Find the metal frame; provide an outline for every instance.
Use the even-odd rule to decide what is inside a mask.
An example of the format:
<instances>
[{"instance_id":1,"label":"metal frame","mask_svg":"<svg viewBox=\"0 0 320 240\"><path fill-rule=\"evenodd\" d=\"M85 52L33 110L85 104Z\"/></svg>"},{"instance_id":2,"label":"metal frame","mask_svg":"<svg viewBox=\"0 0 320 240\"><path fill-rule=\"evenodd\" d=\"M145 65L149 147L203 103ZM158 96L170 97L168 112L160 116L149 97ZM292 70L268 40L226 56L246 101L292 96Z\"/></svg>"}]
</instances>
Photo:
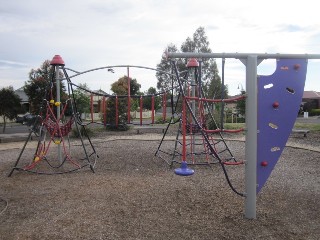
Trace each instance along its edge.
<instances>
[{"instance_id":1,"label":"metal frame","mask_svg":"<svg viewBox=\"0 0 320 240\"><path fill-rule=\"evenodd\" d=\"M249 219L256 219L256 195L257 175L256 171L257 167L257 135L258 131L257 126L258 115L257 82L257 66L265 59L277 59L281 58L294 59L320 59L320 54L283 54L275 53L277 54L257 53L194 53L190 52L182 53L177 53L165 52L165 57L170 58L201 58L199 59L208 58L232 58L239 59L246 67L246 88L247 92L246 105L246 123L247 129L245 145L245 156L246 160L245 169L245 217Z\"/></svg>"}]
</instances>

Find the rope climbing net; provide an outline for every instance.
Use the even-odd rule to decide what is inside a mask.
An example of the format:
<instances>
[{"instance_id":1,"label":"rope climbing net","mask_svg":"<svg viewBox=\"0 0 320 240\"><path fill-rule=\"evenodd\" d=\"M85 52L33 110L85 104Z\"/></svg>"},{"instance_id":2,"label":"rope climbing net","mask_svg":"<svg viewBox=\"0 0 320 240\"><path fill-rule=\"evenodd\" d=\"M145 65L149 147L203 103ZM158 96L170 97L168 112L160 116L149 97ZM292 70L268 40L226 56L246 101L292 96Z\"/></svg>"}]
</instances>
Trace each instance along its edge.
<instances>
[{"instance_id":1,"label":"rope climbing net","mask_svg":"<svg viewBox=\"0 0 320 240\"><path fill-rule=\"evenodd\" d=\"M52 76L50 83L49 83L41 106L33 127L22 149L16 162L9 175L10 177L15 170L24 171L40 174L59 174L77 171L88 166L94 173L94 168L98 155L87 132L86 127L82 122L77 110L77 106L73 96L73 86L63 65L55 65L54 60L50 63L54 66ZM60 90L58 86L54 89L54 83L60 81L57 77L61 70L66 78L68 92L66 101L61 102L59 97L54 98L54 91ZM31 136L36 132L37 140L37 144L33 155L31 148L26 145L32 145L32 140ZM70 134L74 130L78 138L71 141ZM66 113L67 111L72 113L67 116ZM33 157L29 158L31 154Z\"/></svg>"},{"instance_id":2,"label":"rope climbing net","mask_svg":"<svg viewBox=\"0 0 320 240\"><path fill-rule=\"evenodd\" d=\"M221 164L223 171L228 182L233 191L242 196L244 194L237 191L232 185L226 170L226 165L240 165L245 161L236 159L224 138L222 134L229 133L240 133L245 129L224 129L222 123L218 124L214 117L211 104L240 101L244 99L245 95L229 99L209 99L205 97L201 84L201 65L194 67L194 76L187 74L183 77L181 77L177 68L175 61L172 61L172 66L176 74L180 88L179 94L175 104L175 111L173 115L179 115L179 121L170 121L156 152L155 155L167 162L171 166L178 162L182 166L174 171L176 174L185 176L193 174L193 170L187 167L187 165L208 165L217 163ZM168 129L178 124L174 147L169 152L170 144L166 141ZM177 113L179 103L182 107L181 113Z\"/></svg>"}]
</instances>

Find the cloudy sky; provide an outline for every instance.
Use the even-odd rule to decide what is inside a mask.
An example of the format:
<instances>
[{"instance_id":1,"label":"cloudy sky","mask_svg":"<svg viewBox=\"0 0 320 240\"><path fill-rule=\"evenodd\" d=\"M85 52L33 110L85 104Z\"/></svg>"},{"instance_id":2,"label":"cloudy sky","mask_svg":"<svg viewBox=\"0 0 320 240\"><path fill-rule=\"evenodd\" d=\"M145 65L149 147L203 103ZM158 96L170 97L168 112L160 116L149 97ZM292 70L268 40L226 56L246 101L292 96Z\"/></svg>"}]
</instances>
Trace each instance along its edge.
<instances>
[{"instance_id":1,"label":"cloudy sky","mask_svg":"<svg viewBox=\"0 0 320 240\"><path fill-rule=\"evenodd\" d=\"M267 1L245 0L240 1L232 0L217 1L211 0L177 0L173 1L167 0L57 0L53 1L43 0L2 0L0 7L0 53L0 87L12 86L16 89L23 86L28 77L29 71L33 68L38 68L44 60L51 59L56 54L61 55L67 67L79 71L110 65L136 65L154 68L160 62L162 54L168 44L173 43L179 48L187 37L191 37L198 27L204 27L213 52L219 53L223 52L230 53L238 52L249 53L271 53L320 54L320 24L318 20L319 10L313 1L281 0L271 0ZM90 89L94 90L101 89L110 92L110 84L127 73L125 69L118 69L112 74L106 70L71 79L75 84L87 83ZM245 86L245 69L240 61L227 58L225 68L225 80L231 94L235 94L239 92L238 86ZM320 60L309 60L307 78L305 90L311 90L320 91ZM156 87L155 73L147 70L143 71L131 69L130 73L131 77L136 78L142 86L142 90L146 90L151 86ZM265 61L258 66L258 74L271 74L274 61ZM216 59L220 69L221 59Z\"/></svg>"}]
</instances>

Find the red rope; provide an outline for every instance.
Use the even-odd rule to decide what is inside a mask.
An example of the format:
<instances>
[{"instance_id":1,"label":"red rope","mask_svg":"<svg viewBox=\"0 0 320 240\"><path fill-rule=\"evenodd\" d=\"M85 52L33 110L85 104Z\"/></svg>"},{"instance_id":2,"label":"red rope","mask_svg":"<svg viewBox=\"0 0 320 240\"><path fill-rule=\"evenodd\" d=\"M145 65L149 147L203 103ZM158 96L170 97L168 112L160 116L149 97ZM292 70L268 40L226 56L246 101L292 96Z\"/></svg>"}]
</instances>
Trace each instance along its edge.
<instances>
[{"instance_id":1,"label":"red rope","mask_svg":"<svg viewBox=\"0 0 320 240\"><path fill-rule=\"evenodd\" d=\"M208 153L209 155L209 150L207 144L206 146L206 142L203 135L200 136L202 136L203 146L205 150L206 158L207 163L209 163L209 156Z\"/></svg>"},{"instance_id":2,"label":"red rope","mask_svg":"<svg viewBox=\"0 0 320 240\"><path fill-rule=\"evenodd\" d=\"M45 120L44 121L44 125L45 125L47 129L50 134L50 136L51 140L54 140L53 139L52 135L54 135L57 129L55 126L51 127L52 128L47 128L46 122L51 121L53 124L54 122L50 119L50 115L54 115L52 116L55 120L56 119L52 109L50 105L48 103L47 106L47 116ZM29 170L35 167L46 155L50 147L52 141L51 141L49 142L47 147L40 156L36 156L34 157L34 161L29 165L24 168L25 170ZM37 157L39 158L36 162L35 159ZM42 146L41 149L42 151ZM53 125L52 123L51 125Z\"/></svg>"},{"instance_id":3,"label":"red rope","mask_svg":"<svg viewBox=\"0 0 320 240\"><path fill-rule=\"evenodd\" d=\"M38 149L38 150L34 156L34 159L31 164L30 164L25 167L24 166L24 170L30 170L34 168L43 158L45 156L45 152L42 150L45 149L45 143L40 143ZM35 159L38 157L38 158L36 161Z\"/></svg>"},{"instance_id":4,"label":"red rope","mask_svg":"<svg viewBox=\"0 0 320 240\"><path fill-rule=\"evenodd\" d=\"M196 100L206 102L233 102L241 100L247 97L245 95L241 95L241 96L233 98L223 99L208 99L204 98L192 97L185 97L189 100Z\"/></svg>"},{"instance_id":5,"label":"red rope","mask_svg":"<svg viewBox=\"0 0 320 240\"><path fill-rule=\"evenodd\" d=\"M50 140L47 146L46 146L45 142L41 143L40 144L37 152L32 163L24 168L25 170L29 170L33 168L46 156L55 137L59 137L62 144L66 160L70 161L73 164L80 168L81 166L71 158L67 152L66 146L64 140L64 136L65 136L71 131L74 120L73 118L70 118L68 122L64 125L60 126L59 123L64 115L67 108L67 102L65 105L59 118L60 119L57 119L50 104L47 103L47 114L46 118L43 122L44 125L48 131L49 132L51 141Z\"/></svg>"},{"instance_id":6,"label":"red rope","mask_svg":"<svg viewBox=\"0 0 320 240\"><path fill-rule=\"evenodd\" d=\"M44 123L44 124L46 127L46 128L50 134L51 135L55 137L59 137L68 135L70 132L72 128L72 123L73 125L74 119L72 118L70 118L68 122L64 125L60 126L55 123L51 118L48 118ZM56 128L60 128L60 133L59 131L58 133ZM61 136L59 135L61 132Z\"/></svg>"}]
</instances>

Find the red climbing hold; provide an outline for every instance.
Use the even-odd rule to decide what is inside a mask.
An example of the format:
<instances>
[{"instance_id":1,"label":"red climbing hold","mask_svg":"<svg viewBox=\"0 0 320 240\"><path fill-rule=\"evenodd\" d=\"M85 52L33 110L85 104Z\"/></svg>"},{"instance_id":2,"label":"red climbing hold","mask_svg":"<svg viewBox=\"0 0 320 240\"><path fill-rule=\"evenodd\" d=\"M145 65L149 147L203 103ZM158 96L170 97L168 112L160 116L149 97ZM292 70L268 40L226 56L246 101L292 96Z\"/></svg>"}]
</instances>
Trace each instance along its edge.
<instances>
[{"instance_id":1,"label":"red climbing hold","mask_svg":"<svg viewBox=\"0 0 320 240\"><path fill-rule=\"evenodd\" d=\"M295 64L294 66L294 70L297 70L301 67L300 64Z\"/></svg>"},{"instance_id":2,"label":"red climbing hold","mask_svg":"<svg viewBox=\"0 0 320 240\"><path fill-rule=\"evenodd\" d=\"M273 108L278 108L279 106L279 102L275 101L277 102L275 102L272 104Z\"/></svg>"}]
</instances>

